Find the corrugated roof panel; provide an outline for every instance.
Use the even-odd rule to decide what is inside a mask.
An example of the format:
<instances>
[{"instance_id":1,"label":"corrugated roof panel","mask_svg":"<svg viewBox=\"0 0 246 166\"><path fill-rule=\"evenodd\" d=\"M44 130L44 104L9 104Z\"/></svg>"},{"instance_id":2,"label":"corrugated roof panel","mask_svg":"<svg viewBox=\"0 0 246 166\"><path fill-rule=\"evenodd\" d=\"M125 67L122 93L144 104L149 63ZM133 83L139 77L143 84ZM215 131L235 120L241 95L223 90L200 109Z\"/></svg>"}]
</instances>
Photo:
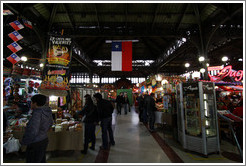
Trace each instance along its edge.
<instances>
[{"instance_id":1,"label":"corrugated roof panel","mask_svg":"<svg viewBox=\"0 0 246 166\"><path fill-rule=\"evenodd\" d=\"M207 4L203 11L201 13L201 17L202 21L206 20L217 8L214 6L210 4Z\"/></svg>"},{"instance_id":2,"label":"corrugated roof panel","mask_svg":"<svg viewBox=\"0 0 246 166\"><path fill-rule=\"evenodd\" d=\"M41 3L37 3L39 4L35 4L34 7L47 21L49 19L50 13L49 9L47 8L45 4Z\"/></svg>"},{"instance_id":3,"label":"corrugated roof panel","mask_svg":"<svg viewBox=\"0 0 246 166\"><path fill-rule=\"evenodd\" d=\"M96 4L96 5L98 13L105 13L103 12L111 13L109 12L116 13L124 13L125 9L126 4L125 6L125 4L115 3L116 4L112 3L105 3L103 4L100 3Z\"/></svg>"},{"instance_id":4,"label":"corrugated roof panel","mask_svg":"<svg viewBox=\"0 0 246 166\"><path fill-rule=\"evenodd\" d=\"M73 13L80 12L95 12L95 4L93 3L94 4L88 3L70 3L66 5L69 7L67 7L70 12L75 12Z\"/></svg>"}]
</instances>

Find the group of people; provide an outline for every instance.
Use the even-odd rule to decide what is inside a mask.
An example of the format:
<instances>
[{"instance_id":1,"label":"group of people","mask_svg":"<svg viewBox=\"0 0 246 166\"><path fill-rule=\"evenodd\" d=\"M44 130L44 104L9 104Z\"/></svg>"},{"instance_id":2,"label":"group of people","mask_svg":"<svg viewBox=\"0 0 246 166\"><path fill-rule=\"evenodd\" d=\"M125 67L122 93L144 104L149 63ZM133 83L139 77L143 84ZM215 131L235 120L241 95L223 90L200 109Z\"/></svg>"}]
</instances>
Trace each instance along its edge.
<instances>
[{"instance_id":1,"label":"group of people","mask_svg":"<svg viewBox=\"0 0 246 166\"><path fill-rule=\"evenodd\" d=\"M148 124L148 125L150 132L155 132L154 123L155 125L155 111L157 111L157 109L155 103L160 102L162 102L162 99L160 95L159 94L155 100L155 95L156 94L152 93L150 95L147 93L144 94L140 94L138 98L137 98L139 109L139 118L140 122L143 122L144 124Z\"/></svg>"},{"instance_id":2,"label":"group of people","mask_svg":"<svg viewBox=\"0 0 246 166\"><path fill-rule=\"evenodd\" d=\"M128 96L126 92L124 95L122 91L117 97L116 99L117 109L117 114L121 115L121 109L123 106L125 115L127 114L127 109L128 109L130 113L130 110L131 112L130 107Z\"/></svg>"},{"instance_id":3,"label":"group of people","mask_svg":"<svg viewBox=\"0 0 246 166\"><path fill-rule=\"evenodd\" d=\"M109 145L115 145L115 142L112 129L112 115L114 108L111 102L102 98L102 95L99 93L97 93L92 96L96 99L96 103L93 102L92 97L88 94L84 96L85 98L85 105L82 110L78 113L84 116L83 121L85 125L84 136L84 150L82 151L83 155L87 153L88 147L89 142L93 143L90 149L95 150L96 137L95 134L96 125L101 121L100 125L102 130L102 146L100 146L101 151L102 150L107 150L109 149Z\"/></svg>"},{"instance_id":4,"label":"group of people","mask_svg":"<svg viewBox=\"0 0 246 166\"><path fill-rule=\"evenodd\" d=\"M38 93L31 98L31 107L32 113L30 118L26 126L24 134L22 140L20 140L20 143L27 146L26 151L26 163L42 163L46 162L46 151L48 144L48 137L47 133L53 124L53 120L51 108L47 106L47 97ZM110 145L115 145L115 142L112 129L112 115L114 108L111 102L102 98L101 93L97 93L92 96L95 98L96 102L93 102L92 97L87 94L84 96L86 100L85 105L79 113L84 116L83 120L85 128L84 133L84 149L81 153L85 154L87 153L89 142L93 143L90 149L95 150L96 139L95 132L96 125L100 123L102 131L102 146L99 146L101 150L108 150Z\"/></svg>"}]
</instances>

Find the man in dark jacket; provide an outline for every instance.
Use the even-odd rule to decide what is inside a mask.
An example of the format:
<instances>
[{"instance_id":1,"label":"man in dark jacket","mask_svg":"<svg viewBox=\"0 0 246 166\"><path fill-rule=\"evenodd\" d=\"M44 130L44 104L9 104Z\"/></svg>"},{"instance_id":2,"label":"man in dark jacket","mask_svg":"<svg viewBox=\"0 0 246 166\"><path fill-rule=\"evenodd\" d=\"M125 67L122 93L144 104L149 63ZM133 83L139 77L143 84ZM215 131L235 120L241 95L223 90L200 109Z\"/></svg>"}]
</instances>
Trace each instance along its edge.
<instances>
[{"instance_id":1,"label":"man in dark jacket","mask_svg":"<svg viewBox=\"0 0 246 166\"><path fill-rule=\"evenodd\" d=\"M145 106L147 110L149 122L149 130L152 132L154 132L155 116L156 107L155 106L154 93L151 93L151 95L145 98Z\"/></svg>"},{"instance_id":2,"label":"man in dark jacket","mask_svg":"<svg viewBox=\"0 0 246 166\"><path fill-rule=\"evenodd\" d=\"M85 117L83 121L85 125L84 138L84 149L85 150L81 151L84 155L85 154L87 153L89 141L93 142L92 143L92 147L91 145L90 149L95 150L96 137L95 134L96 124L97 124L99 120L98 117L98 113L96 107L93 102L90 95L88 94L87 94L83 97L85 97L85 105L80 114L82 114L82 116L86 116Z\"/></svg>"},{"instance_id":3,"label":"man in dark jacket","mask_svg":"<svg viewBox=\"0 0 246 166\"><path fill-rule=\"evenodd\" d=\"M110 101L103 99L102 100L102 95L99 93L97 93L93 95L96 98L97 102L97 108L99 115L99 120L101 121L102 135L102 143L103 143L100 149L105 150L106 150L109 148L108 135L109 137L110 143L111 145L115 145L115 143L112 128L112 114L114 109L112 104Z\"/></svg>"},{"instance_id":4,"label":"man in dark jacket","mask_svg":"<svg viewBox=\"0 0 246 166\"><path fill-rule=\"evenodd\" d=\"M139 105L139 121L142 122L143 122L143 117L144 103L144 98L143 94L140 94L138 98L137 98Z\"/></svg>"},{"instance_id":5,"label":"man in dark jacket","mask_svg":"<svg viewBox=\"0 0 246 166\"><path fill-rule=\"evenodd\" d=\"M123 100L123 93L122 92L117 96L116 100L117 106L117 113L121 115L121 111Z\"/></svg>"},{"instance_id":6,"label":"man in dark jacket","mask_svg":"<svg viewBox=\"0 0 246 166\"><path fill-rule=\"evenodd\" d=\"M49 129L52 125L53 123L52 112L50 108L45 106L47 98L43 95L39 94L34 96L31 99L31 108L33 111L32 116L27 124L24 135L22 139L22 144L27 145L26 154L26 162L29 163L42 163L46 162L46 149L48 145L48 138L47 133Z\"/></svg>"}]
</instances>

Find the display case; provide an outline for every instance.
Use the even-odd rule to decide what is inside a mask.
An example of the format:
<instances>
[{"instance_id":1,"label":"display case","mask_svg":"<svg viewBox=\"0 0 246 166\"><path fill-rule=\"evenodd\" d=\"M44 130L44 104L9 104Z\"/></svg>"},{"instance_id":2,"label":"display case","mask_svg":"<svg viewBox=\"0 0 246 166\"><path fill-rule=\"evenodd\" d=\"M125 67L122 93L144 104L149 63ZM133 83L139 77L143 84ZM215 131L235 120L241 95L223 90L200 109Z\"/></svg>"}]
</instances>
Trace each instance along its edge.
<instances>
[{"instance_id":1,"label":"display case","mask_svg":"<svg viewBox=\"0 0 246 166\"><path fill-rule=\"evenodd\" d=\"M206 82L196 82L192 83L181 83L177 85L176 94L177 98L178 128L178 136L179 140L183 147L185 149L193 151L204 154L206 157L210 153L215 152L219 152L220 150L218 130L216 103L214 85L214 83Z\"/></svg>"}]
</instances>

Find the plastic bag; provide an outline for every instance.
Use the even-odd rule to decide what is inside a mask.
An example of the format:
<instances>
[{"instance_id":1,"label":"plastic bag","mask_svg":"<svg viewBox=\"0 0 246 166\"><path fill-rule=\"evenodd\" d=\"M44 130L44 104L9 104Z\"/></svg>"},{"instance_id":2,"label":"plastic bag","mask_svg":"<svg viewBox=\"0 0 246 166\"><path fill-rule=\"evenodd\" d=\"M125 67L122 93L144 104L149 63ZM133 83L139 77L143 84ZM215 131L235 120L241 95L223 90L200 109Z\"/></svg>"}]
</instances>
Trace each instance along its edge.
<instances>
[{"instance_id":1,"label":"plastic bag","mask_svg":"<svg viewBox=\"0 0 246 166\"><path fill-rule=\"evenodd\" d=\"M10 137L6 143L5 142L3 146L6 150L6 154L14 152L18 152L21 146L20 141L19 143L19 139L15 139L14 137Z\"/></svg>"}]
</instances>

